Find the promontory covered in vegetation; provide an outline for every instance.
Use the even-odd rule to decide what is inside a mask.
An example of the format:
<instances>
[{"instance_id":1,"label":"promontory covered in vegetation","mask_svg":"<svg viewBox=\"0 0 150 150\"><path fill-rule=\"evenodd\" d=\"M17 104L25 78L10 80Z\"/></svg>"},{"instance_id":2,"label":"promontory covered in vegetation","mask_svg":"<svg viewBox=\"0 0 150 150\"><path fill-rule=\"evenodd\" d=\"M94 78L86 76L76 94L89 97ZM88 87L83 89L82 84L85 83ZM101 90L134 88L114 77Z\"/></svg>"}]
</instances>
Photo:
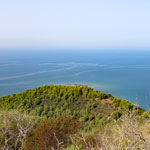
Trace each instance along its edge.
<instances>
[{"instance_id":1,"label":"promontory covered in vegetation","mask_svg":"<svg viewBox=\"0 0 150 150\"><path fill-rule=\"evenodd\" d=\"M94 90L93 88L87 86L77 85L71 85L67 86L61 85L47 85L40 87L20 93L14 94L12 96L8 95L0 98L0 150L72 150L106 150L145 149L150 149L150 135L149 112L141 108L134 105L126 100L122 100L121 98L116 98L109 94Z\"/></svg>"}]
</instances>

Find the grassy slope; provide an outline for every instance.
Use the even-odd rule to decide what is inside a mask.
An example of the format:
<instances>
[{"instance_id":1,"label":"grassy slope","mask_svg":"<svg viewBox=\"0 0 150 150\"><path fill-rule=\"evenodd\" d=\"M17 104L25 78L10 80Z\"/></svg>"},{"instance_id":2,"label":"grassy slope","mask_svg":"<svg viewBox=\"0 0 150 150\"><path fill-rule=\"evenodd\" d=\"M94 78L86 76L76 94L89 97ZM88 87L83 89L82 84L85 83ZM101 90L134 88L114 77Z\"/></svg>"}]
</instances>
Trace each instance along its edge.
<instances>
[{"instance_id":1,"label":"grassy slope","mask_svg":"<svg viewBox=\"0 0 150 150\"><path fill-rule=\"evenodd\" d=\"M109 94L106 94L102 92L94 91L93 88L85 86L73 86L51 85L47 85L31 90L27 90L24 92L6 96L0 98L0 110L6 110L17 109L23 112L26 112L33 115L38 116L45 118L54 118L61 115L64 116L68 116L79 121L83 126L84 130L88 131L89 130L94 128L92 127L102 126L106 124L112 120L112 119L116 119L120 117L126 110L136 109L137 113L141 114L145 111L141 108L137 108L132 104L127 101L117 98L115 98Z\"/></svg>"}]
</instances>

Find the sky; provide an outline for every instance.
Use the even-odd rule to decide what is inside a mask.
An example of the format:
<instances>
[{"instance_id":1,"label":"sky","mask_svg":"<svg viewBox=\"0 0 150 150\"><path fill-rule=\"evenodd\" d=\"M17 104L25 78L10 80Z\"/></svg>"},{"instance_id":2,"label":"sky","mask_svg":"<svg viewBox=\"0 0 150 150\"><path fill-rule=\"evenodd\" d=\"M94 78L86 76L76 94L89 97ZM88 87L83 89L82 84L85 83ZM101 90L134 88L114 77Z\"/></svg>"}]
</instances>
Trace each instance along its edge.
<instances>
[{"instance_id":1,"label":"sky","mask_svg":"<svg viewBox=\"0 0 150 150\"><path fill-rule=\"evenodd\" d=\"M132 48L150 48L150 0L0 0L0 48L92 48L99 49Z\"/></svg>"}]
</instances>

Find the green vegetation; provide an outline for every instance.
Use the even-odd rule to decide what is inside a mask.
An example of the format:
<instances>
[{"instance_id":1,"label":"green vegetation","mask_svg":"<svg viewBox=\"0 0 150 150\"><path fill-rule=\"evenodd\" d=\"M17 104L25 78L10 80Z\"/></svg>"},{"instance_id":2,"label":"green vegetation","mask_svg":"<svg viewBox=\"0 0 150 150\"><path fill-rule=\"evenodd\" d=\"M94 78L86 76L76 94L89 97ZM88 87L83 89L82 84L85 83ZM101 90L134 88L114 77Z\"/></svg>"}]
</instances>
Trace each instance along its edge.
<instances>
[{"instance_id":1,"label":"green vegetation","mask_svg":"<svg viewBox=\"0 0 150 150\"><path fill-rule=\"evenodd\" d=\"M51 85L46 85L46 86L35 88L37 89L31 90L26 90L25 92L21 93L13 94L11 97L10 95L0 98L0 106L1 110L10 111L8 110L16 109L20 111L21 112L27 113L31 115L39 116L45 118L55 118L59 116L66 116L80 121L83 125L83 127L88 126L89 129L91 126L91 120L93 124L97 124L97 120L98 121L101 119L97 117L98 115L100 110L102 110L101 114L101 118L106 116L113 111L112 104L106 106L105 102L101 101L109 98L113 98L110 94L106 94L102 92L97 92L93 90L93 88L85 86L63 86L57 85L59 86ZM103 111L104 106L105 107L105 111Z\"/></svg>"},{"instance_id":2,"label":"green vegetation","mask_svg":"<svg viewBox=\"0 0 150 150\"><path fill-rule=\"evenodd\" d=\"M135 106L126 100L123 100L119 98L114 98L112 95L97 91L92 88L87 86L75 85L70 86L54 85L47 85L31 90L27 90L22 93L13 94L12 96L8 95L0 98L0 108L1 112L0 121L1 119L0 128L0 146L4 149L10 149L14 150L18 149L31 150L63 149L84 149L84 143L80 140L76 142L74 139L75 136L82 136L78 133L82 132L87 135L85 140L91 139L90 142L92 141L93 137L97 136L97 133L102 130L107 126L113 126L114 120L119 121L127 112L131 112L141 120L145 119L149 119L149 113L141 108Z\"/></svg>"}]
</instances>

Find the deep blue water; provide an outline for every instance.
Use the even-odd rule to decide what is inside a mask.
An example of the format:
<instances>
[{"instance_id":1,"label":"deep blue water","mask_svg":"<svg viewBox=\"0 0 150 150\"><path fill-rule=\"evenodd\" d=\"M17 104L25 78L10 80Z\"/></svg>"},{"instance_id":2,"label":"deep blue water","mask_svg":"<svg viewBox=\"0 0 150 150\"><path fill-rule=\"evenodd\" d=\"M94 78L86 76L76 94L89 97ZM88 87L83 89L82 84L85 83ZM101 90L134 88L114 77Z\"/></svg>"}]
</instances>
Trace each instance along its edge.
<instances>
[{"instance_id":1,"label":"deep blue water","mask_svg":"<svg viewBox=\"0 0 150 150\"><path fill-rule=\"evenodd\" d=\"M111 51L78 51L53 51L41 50L35 51L29 50L24 50L16 51L12 50L8 51L0 51L0 96L21 92L27 89L31 89L41 85L50 84L85 84L93 87L94 89L106 92L111 94L114 96L129 100L131 102L139 105L144 108L149 109L150 103L150 51Z\"/></svg>"}]
</instances>

